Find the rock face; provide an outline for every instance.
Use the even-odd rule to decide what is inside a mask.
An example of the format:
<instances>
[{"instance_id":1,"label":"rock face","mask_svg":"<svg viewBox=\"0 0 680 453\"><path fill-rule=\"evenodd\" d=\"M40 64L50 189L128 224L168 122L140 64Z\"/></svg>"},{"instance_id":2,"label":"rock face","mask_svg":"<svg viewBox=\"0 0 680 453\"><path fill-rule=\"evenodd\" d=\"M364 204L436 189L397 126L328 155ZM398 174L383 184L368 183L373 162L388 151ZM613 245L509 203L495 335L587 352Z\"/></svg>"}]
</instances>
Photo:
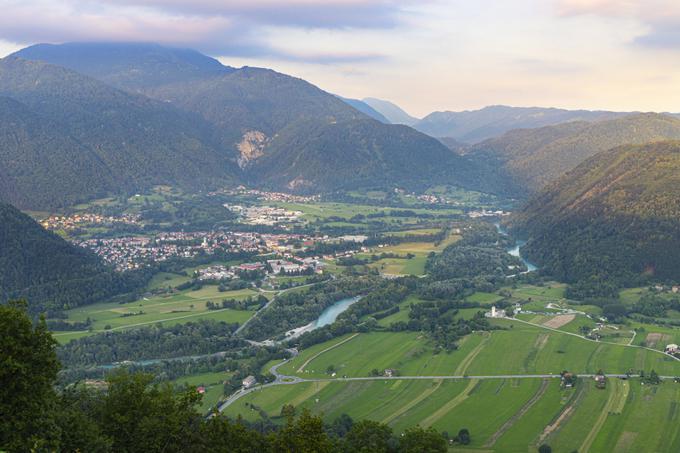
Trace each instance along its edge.
<instances>
[{"instance_id":1,"label":"rock face","mask_svg":"<svg viewBox=\"0 0 680 453\"><path fill-rule=\"evenodd\" d=\"M242 169L260 157L264 155L264 151L267 141L267 137L262 131L248 131L243 135L243 139L236 145L239 152L238 163L239 167Z\"/></svg>"}]
</instances>

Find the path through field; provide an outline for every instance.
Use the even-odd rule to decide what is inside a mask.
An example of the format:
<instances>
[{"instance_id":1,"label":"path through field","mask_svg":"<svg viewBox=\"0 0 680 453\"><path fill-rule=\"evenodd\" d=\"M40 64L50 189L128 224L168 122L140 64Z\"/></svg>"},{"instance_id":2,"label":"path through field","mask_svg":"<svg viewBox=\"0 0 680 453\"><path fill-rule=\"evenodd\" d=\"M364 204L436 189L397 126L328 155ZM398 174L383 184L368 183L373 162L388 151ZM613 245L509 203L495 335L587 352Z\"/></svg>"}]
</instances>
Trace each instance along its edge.
<instances>
[{"instance_id":1,"label":"path through field","mask_svg":"<svg viewBox=\"0 0 680 453\"><path fill-rule=\"evenodd\" d=\"M541 384L540 388L536 392L529 401L528 401L508 420L491 436L483 446L483 448L488 448L493 447L497 440L515 424L534 404L538 402L545 393L548 388L549 379L544 379Z\"/></svg>"}]
</instances>

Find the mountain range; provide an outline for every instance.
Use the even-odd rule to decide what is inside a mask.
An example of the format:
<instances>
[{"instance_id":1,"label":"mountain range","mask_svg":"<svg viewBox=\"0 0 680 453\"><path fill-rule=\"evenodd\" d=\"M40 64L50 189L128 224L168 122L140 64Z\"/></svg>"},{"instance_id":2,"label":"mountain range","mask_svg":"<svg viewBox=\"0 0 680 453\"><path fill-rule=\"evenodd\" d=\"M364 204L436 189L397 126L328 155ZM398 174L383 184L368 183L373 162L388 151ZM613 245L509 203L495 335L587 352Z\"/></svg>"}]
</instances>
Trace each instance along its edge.
<instances>
[{"instance_id":1,"label":"mountain range","mask_svg":"<svg viewBox=\"0 0 680 453\"><path fill-rule=\"evenodd\" d=\"M643 145L627 145L602 152L590 158L541 191L519 212L514 215L509 225L518 233L530 238L523 252L558 279L578 284L580 297L616 295L616 287L638 285L645 276L653 276L658 279L680 279L680 255L676 252L680 247L680 141L665 141Z\"/></svg>"},{"instance_id":2,"label":"mountain range","mask_svg":"<svg viewBox=\"0 0 680 453\"><path fill-rule=\"evenodd\" d=\"M499 136L513 129L520 129L535 128L575 121L596 121L615 118L627 115L623 113L603 111L571 110L552 108L528 107L514 107L499 105L475 110L456 112L448 111L431 113L413 125L417 130L435 137L449 137L465 143L473 144Z\"/></svg>"},{"instance_id":3,"label":"mountain range","mask_svg":"<svg viewBox=\"0 0 680 453\"><path fill-rule=\"evenodd\" d=\"M195 51L169 48L151 44L73 44L32 46L0 60L0 96L13 100L4 109L16 108L24 119L24 135L16 138L9 130L0 136L0 144L10 143L0 162L12 187L0 193L1 198L25 208L50 208L109 193L138 191L162 183L197 189L241 182L272 189L317 192L349 187L386 185L413 188L434 180L457 185L477 185L474 165L427 135L399 125L383 124L306 81L266 69L246 67L234 69ZM53 181L49 192L29 187L31 179L48 174ZM19 158L25 147L43 155L49 151L51 161ZM43 145L53 139L59 146L47 151ZM80 173L83 180L74 182Z\"/></svg>"},{"instance_id":4,"label":"mountain range","mask_svg":"<svg viewBox=\"0 0 680 453\"><path fill-rule=\"evenodd\" d=\"M521 129L508 132L501 136L464 149L463 152L474 161L514 183L516 195L533 193L595 154L626 144L641 144L663 140L680 139L680 120L664 114L646 113L648 114L633 114L614 119L594 122L576 121L534 129Z\"/></svg>"}]
</instances>

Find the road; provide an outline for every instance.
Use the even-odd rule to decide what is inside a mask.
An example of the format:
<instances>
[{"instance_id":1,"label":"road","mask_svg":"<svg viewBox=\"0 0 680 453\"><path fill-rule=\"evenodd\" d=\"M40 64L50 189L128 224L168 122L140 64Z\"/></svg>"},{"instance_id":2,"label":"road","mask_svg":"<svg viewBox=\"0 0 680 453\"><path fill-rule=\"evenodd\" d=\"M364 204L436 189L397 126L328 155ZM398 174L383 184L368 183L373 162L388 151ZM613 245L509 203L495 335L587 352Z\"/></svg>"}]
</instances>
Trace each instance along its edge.
<instances>
[{"instance_id":1,"label":"road","mask_svg":"<svg viewBox=\"0 0 680 453\"><path fill-rule=\"evenodd\" d=\"M285 375L278 372L279 368L297 356L298 352L295 348L286 350L291 353L291 357L271 367L269 371L276 378L272 382L237 391L231 395L219 405L218 410L221 413L239 399L253 392L262 390L266 388L281 385L291 385L308 382L335 382L409 380L479 380L502 379L557 379L561 377L559 374L511 374L489 375L468 375L394 376L390 377L384 376L350 377L326 378L307 378L296 376ZM631 374L607 374L607 377L614 378L634 378L640 376ZM576 373L579 378L593 378L595 374L582 374ZM675 377L669 376L659 376L663 379L672 379Z\"/></svg>"},{"instance_id":2,"label":"road","mask_svg":"<svg viewBox=\"0 0 680 453\"><path fill-rule=\"evenodd\" d=\"M341 382L360 381L389 380L452 380L475 379L483 380L494 379L542 379L560 378L560 374L518 374L484 375L475 376L471 375L416 376L396 376L392 377L380 376L325 378L307 378L284 375L278 372L279 368L297 355L297 350L291 349L292 356L271 368L270 373L276 378L272 382L247 389L242 389L231 395L219 405L218 410L222 412L241 397L258 390L278 385L290 385L307 382ZM577 337L584 340L621 346L644 349L663 354L663 352L642 346L593 340L580 335L521 320L516 318L511 318L511 320L560 333ZM638 375L618 374L607 374L608 377L619 378L639 377ZM592 378L594 374L583 374L575 373L580 377ZM674 376L659 376L663 379L674 379ZM257 344L255 341L250 343Z\"/></svg>"}]
</instances>

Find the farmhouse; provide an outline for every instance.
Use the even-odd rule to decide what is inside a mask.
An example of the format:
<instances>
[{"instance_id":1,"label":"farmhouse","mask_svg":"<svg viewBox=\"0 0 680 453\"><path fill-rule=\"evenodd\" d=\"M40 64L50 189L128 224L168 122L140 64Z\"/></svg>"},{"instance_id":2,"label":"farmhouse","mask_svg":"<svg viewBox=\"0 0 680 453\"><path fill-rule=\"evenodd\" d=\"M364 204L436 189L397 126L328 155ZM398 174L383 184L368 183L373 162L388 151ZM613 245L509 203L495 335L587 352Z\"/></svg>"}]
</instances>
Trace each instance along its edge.
<instances>
[{"instance_id":1,"label":"farmhouse","mask_svg":"<svg viewBox=\"0 0 680 453\"><path fill-rule=\"evenodd\" d=\"M251 375L242 380L242 384L244 389L247 389L251 387L255 384L256 384L256 378L253 376Z\"/></svg>"},{"instance_id":2,"label":"farmhouse","mask_svg":"<svg viewBox=\"0 0 680 453\"><path fill-rule=\"evenodd\" d=\"M566 371L564 371L561 375L561 386L564 388L571 388L574 386L576 379L576 375L573 373Z\"/></svg>"},{"instance_id":3,"label":"farmhouse","mask_svg":"<svg viewBox=\"0 0 680 453\"><path fill-rule=\"evenodd\" d=\"M595 382L598 389L604 389L606 386L606 378L603 374L597 373L594 377Z\"/></svg>"},{"instance_id":4,"label":"farmhouse","mask_svg":"<svg viewBox=\"0 0 680 453\"><path fill-rule=\"evenodd\" d=\"M680 347L676 344L668 344L665 348L665 352L669 354L674 354L678 352L679 348Z\"/></svg>"}]
</instances>

